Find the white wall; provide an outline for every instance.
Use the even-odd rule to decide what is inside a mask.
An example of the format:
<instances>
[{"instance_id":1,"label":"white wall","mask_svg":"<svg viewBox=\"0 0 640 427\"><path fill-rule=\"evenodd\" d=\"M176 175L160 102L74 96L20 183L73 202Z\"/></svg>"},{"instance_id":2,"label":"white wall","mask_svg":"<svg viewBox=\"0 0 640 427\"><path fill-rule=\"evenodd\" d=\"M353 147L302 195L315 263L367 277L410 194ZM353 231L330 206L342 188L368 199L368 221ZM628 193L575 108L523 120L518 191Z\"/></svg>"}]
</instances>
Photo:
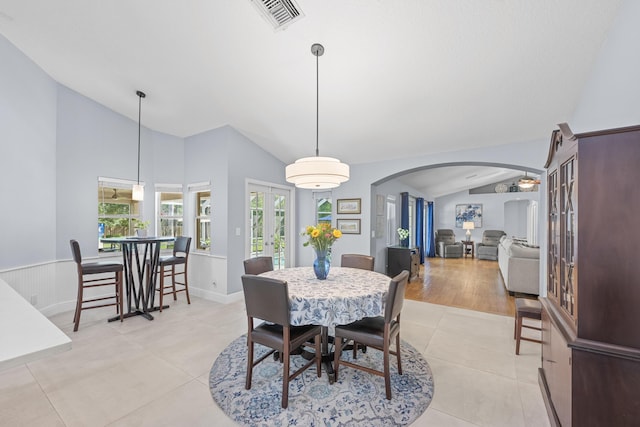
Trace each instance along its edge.
<instances>
[{"instance_id":1,"label":"white wall","mask_svg":"<svg viewBox=\"0 0 640 427\"><path fill-rule=\"evenodd\" d=\"M640 2L636 0L625 0L620 7L600 54L592 69L590 77L583 91L579 102L569 122L571 129L575 133L634 125L640 124L640 108L639 104L640 94L640 55L636 54L637 50L637 43L640 38Z\"/></svg>"},{"instance_id":2,"label":"white wall","mask_svg":"<svg viewBox=\"0 0 640 427\"><path fill-rule=\"evenodd\" d=\"M504 217L511 211L505 209L509 202L520 200L538 200L539 196L538 192L499 193L491 194L471 194L467 191L463 191L435 199L434 204L434 225L435 229L453 229L457 240L462 240L465 236L466 230L455 227L455 206L458 204L478 203L482 204L482 227L471 230L471 239L477 242L482 241L482 235L485 230L502 230L511 235L512 232L519 232L519 229L507 232L506 226L509 222L509 218ZM526 236L526 207L522 212L523 217L522 232L522 236ZM514 211L512 214L516 217L520 218L520 212Z\"/></svg>"},{"instance_id":3,"label":"white wall","mask_svg":"<svg viewBox=\"0 0 640 427\"><path fill-rule=\"evenodd\" d=\"M508 236L512 237L527 238L528 222L528 216L530 200L526 199L518 199L516 200L509 200L504 203L504 225L503 230Z\"/></svg>"}]
</instances>

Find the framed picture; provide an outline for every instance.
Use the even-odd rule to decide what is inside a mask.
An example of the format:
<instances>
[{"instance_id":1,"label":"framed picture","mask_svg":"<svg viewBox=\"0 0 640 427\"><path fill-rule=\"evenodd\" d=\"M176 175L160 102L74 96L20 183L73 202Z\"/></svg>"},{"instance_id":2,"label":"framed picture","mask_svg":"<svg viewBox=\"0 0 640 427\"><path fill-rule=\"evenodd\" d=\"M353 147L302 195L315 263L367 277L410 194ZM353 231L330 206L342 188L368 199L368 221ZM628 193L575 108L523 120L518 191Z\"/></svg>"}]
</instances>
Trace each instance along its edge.
<instances>
[{"instance_id":1,"label":"framed picture","mask_svg":"<svg viewBox=\"0 0 640 427\"><path fill-rule=\"evenodd\" d=\"M455 226L458 228L462 228L464 222L473 222L476 229L482 227L482 204L456 204L455 219Z\"/></svg>"},{"instance_id":2,"label":"framed picture","mask_svg":"<svg viewBox=\"0 0 640 427\"><path fill-rule=\"evenodd\" d=\"M361 198L355 199L337 199L337 214L361 214Z\"/></svg>"},{"instance_id":3,"label":"framed picture","mask_svg":"<svg viewBox=\"0 0 640 427\"><path fill-rule=\"evenodd\" d=\"M361 219L337 219L337 228L344 234L359 234L361 233L360 229Z\"/></svg>"}]
</instances>

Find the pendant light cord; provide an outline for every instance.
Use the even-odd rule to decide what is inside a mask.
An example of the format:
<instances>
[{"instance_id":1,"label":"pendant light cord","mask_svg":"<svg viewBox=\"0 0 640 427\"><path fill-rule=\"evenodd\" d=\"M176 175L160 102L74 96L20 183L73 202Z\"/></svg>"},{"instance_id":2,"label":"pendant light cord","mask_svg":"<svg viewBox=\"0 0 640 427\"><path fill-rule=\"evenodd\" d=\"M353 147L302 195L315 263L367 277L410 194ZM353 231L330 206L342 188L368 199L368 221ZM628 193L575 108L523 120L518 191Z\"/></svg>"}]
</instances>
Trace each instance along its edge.
<instances>
[{"instance_id":1,"label":"pendant light cord","mask_svg":"<svg viewBox=\"0 0 640 427\"><path fill-rule=\"evenodd\" d=\"M319 136L319 64L319 56L320 55L316 54L316 157L320 156L319 155L319 142L318 144Z\"/></svg>"},{"instance_id":2,"label":"pendant light cord","mask_svg":"<svg viewBox=\"0 0 640 427\"><path fill-rule=\"evenodd\" d=\"M142 98L146 96L143 92L139 91L135 92L139 97L139 109L138 132L138 153L137 176L137 184L139 185L140 168L141 140L141 102Z\"/></svg>"}]
</instances>

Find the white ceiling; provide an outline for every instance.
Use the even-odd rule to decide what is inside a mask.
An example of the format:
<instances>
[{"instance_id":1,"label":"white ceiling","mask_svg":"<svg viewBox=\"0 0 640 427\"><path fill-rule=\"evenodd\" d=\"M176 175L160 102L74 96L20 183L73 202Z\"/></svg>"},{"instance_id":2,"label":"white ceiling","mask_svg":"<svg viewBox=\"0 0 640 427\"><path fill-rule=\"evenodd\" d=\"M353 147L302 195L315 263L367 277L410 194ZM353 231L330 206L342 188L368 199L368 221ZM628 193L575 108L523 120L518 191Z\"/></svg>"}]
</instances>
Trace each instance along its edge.
<instances>
[{"instance_id":1,"label":"white ceiling","mask_svg":"<svg viewBox=\"0 0 640 427\"><path fill-rule=\"evenodd\" d=\"M142 125L155 130L184 137L229 124L286 163L314 154L316 122L316 63L309 47L317 41L327 49L319 61L320 82L319 141L321 155L336 157L352 164L460 149L547 138L552 127L570 117L621 0L315 0L296 0L305 16L282 31L275 31L248 0L0 0L0 32L58 82L112 109L137 121L138 89L147 93L142 106Z\"/></svg>"}]
</instances>

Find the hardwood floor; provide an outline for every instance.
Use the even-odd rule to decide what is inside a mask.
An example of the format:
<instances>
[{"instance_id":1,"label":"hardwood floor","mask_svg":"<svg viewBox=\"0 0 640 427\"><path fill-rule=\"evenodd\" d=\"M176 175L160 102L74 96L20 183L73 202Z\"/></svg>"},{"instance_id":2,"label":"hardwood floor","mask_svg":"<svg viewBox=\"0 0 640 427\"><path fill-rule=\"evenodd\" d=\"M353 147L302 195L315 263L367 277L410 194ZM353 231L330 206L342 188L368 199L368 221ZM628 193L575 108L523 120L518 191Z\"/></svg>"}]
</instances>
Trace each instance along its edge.
<instances>
[{"instance_id":1,"label":"hardwood floor","mask_svg":"<svg viewBox=\"0 0 640 427\"><path fill-rule=\"evenodd\" d=\"M515 312L514 297L509 295L499 271L497 261L479 260L475 258L437 258L425 258L425 265L421 266L419 278L409 283L406 292L406 298L414 300L509 316L514 316Z\"/></svg>"}]
</instances>

